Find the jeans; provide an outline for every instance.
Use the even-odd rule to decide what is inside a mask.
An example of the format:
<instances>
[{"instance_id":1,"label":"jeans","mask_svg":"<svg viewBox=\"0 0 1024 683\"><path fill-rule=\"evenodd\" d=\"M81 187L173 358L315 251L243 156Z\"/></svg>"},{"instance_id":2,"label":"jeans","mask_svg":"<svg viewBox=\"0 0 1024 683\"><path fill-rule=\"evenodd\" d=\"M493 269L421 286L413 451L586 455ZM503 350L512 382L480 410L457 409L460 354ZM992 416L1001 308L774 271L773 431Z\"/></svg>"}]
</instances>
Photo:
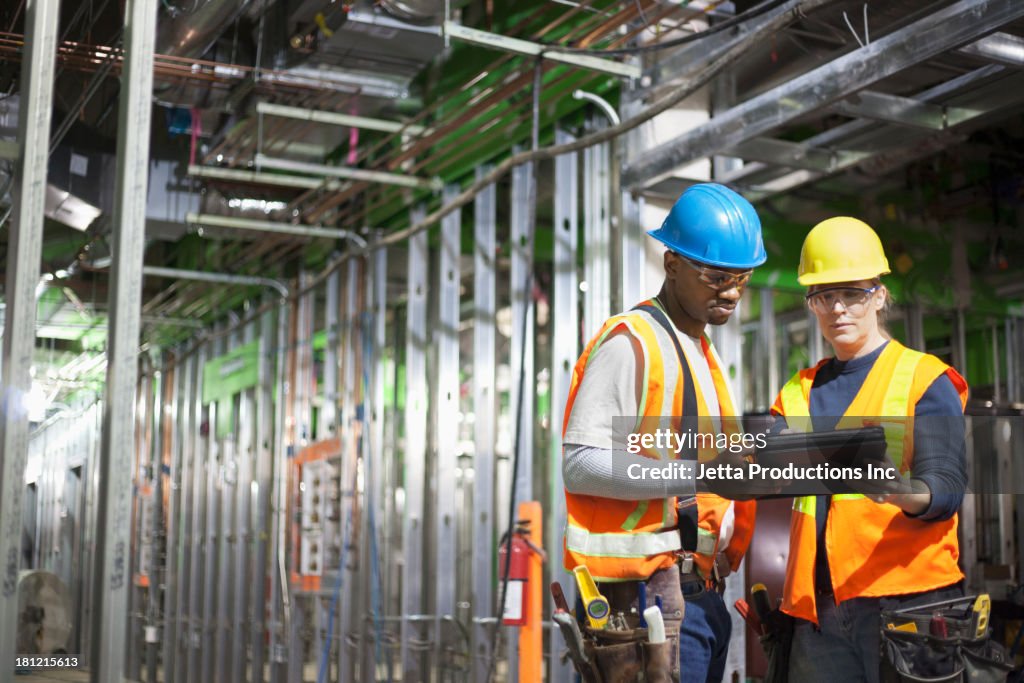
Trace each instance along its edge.
<instances>
[{"instance_id":1,"label":"jeans","mask_svg":"<svg viewBox=\"0 0 1024 683\"><path fill-rule=\"evenodd\" d=\"M685 603L685 612L680 631L680 683L716 683L722 680L725 670L731 633L731 618L723 598L718 592L706 590L702 582L686 582L682 587Z\"/></svg>"},{"instance_id":2,"label":"jeans","mask_svg":"<svg viewBox=\"0 0 1024 683\"><path fill-rule=\"evenodd\" d=\"M921 605L964 596L962 586L958 583L948 587L922 593L888 598L855 598L836 605L832 595L817 595L818 628L813 623L800 619L796 620L790 656L789 680L794 682L835 681L867 683L878 683L880 663L880 613L882 609Z\"/></svg>"}]
</instances>

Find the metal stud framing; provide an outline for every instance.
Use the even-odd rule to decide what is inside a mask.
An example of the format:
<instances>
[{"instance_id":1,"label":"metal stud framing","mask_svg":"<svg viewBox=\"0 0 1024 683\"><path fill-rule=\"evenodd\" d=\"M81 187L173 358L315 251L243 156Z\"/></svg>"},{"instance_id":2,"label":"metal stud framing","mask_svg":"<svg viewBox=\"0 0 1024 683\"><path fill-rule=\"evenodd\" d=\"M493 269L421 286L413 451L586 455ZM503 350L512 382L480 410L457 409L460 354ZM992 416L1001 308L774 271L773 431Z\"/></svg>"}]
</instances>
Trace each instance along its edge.
<instances>
[{"instance_id":1,"label":"metal stud framing","mask_svg":"<svg viewBox=\"0 0 1024 683\"><path fill-rule=\"evenodd\" d=\"M533 242L535 219L535 210L532 203L535 196L535 181L533 164L524 164L512 170L510 236L512 244L512 253L510 274L512 298L511 311L511 356L509 364L512 370L510 400L514 429L518 430L519 465L515 485L515 497L517 502L532 500L532 482L533 425L534 347L535 312L533 298ZM524 391L520 397L520 377Z\"/></svg>"},{"instance_id":2,"label":"metal stud framing","mask_svg":"<svg viewBox=\"0 0 1024 683\"><path fill-rule=\"evenodd\" d=\"M494 507L495 441L497 398L495 394L496 361L495 332L496 297L495 271L496 249L496 188L491 184L477 196L474 206L473 275L474 308L473 335L473 371L472 386L474 421L473 547L480 557L493 557L495 525ZM492 569L489 562L474 562L472 568L472 629L471 636L473 680L485 680L491 653L490 632L487 623L493 612L494 598ZM490 169L477 169L478 178Z\"/></svg>"},{"instance_id":3,"label":"metal stud framing","mask_svg":"<svg viewBox=\"0 0 1024 683\"><path fill-rule=\"evenodd\" d=\"M513 485L515 504L533 499L533 470L534 384L535 374L534 367L535 309L533 299L533 254L536 211L534 206L535 190L534 164L524 164L512 170L510 222L510 235L512 252L510 274L511 302L511 353L509 364L511 369L510 416L513 429L513 443L518 466ZM507 633L509 675L514 681L518 676L518 629L509 629Z\"/></svg>"},{"instance_id":4,"label":"metal stud framing","mask_svg":"<svg viewBox=\"0 0 1024 683\"><path fill-rule=\"evenodd\" d=\"M578 278L576 270L578 218L577 154L566 154L555 159L554 226L554 277L551 315L554 325L550 382L550 425L553 434L560 434L573 369L578 353ZM550 441L548 461L551 507L548 513L548 525L544 532L548 548L556 548L566 522L565 498L563 493L561 439L554 436ZM566 645L558 628L549 631L549 681L571 681L573 667L560 656ZM571 594L572 579L557 557L550 564L552 581L558 581ZM569 143L575 138L564 130L556 130L556 144Z\"/></svg>"},{"instance_id":5,"label":"metal stud framing","mask_svg":"<svg viewBox=\"0 0 1024 683\"><path fill-rule=\"evenodd\" d=\"M584 241L585 245L583 282L587 283L583 296L583 336L589 339L611 314L610 306L611 300L610 245L611 235L609 198L610 180L608 176L609 152L607 143L586 148L583 152Z\"/></svg>"},{"instance_id":6,"label":"metal stud framing","mask_svg":"<svg viewBox=\"0 0 1024 683\"><path fill-rule=\"evenodd\" d=\"M42 247L46 177L59 11L59 0L29 0L26 5L26 43L21 75L22 107L19 123L20 150L15 174L18 184L13 194L14 204L8 244L5 323L0 372L0 385L5 389L0 401L0 443L3 454L0 477L0 560L3 564L0 595L0 674L6 675L13 666L18 624L18 604L17 585L20 555L22 503L29 422L21 403L31 388L30 370L35 342L36 291Z\"/></svg>"},{"instance_id":7,"label":"metal stud framing","mask_svg":"<svg viewBox=\"0 0 1024 683\"><path fill-rule=\"evenodd\" d=\"M185 484L188 474L188 464L182 454L180 427L185 419L185 412L182 408L182 398L186 395L187 365L176 365L173 370L173 388L165 419L165 428L169 429L170 469L167 479L170 487L168 499L165 572L163 639L164 646L162 657L165 680L171 683L184 679L180 649L182 644L181 631L181 617L183 601L188 586L181 581L187 564L185 542L187 532L182 514L188 509L188 501L185 495Z\"/></svg>"},{"instance_id":8,"label":"metal stud framing","mask_svg":"<svg viewBox=\"0 0 1024 683\"><path fill-rule=\"evenodd\" d=\"M435 479L437 490L435 513L435 547L440 551L436 553L435 579L434 656L438 666L442 666L446 645L445 632L448 626L443 617L455 617L456 589L455 582L457 549L455 496L443 492L455 486L456 453L459 428L452 425L453 418L459 414L459 348L461 228L461 211L454 211L442 220L440 259L438 273L438 325L435 336L438 352L436 405L434 413L436 421L435 429L437 446ZM448 186L444 192L445 201L451 201L460 191L459 186Z\"/></svg>"},{"instance_id":9,"label":"metal stud framing","mask_svg":"<svg viewBox=\"0 0 1024 683\"><path fill-rule=\"evenodd\" d=\"M186 681L200 680L201 652L204 643L202 606L206 596L202 579L204 565L207 560L205 533L207 464L204 452L200 427L203 421L202 398L203 377L202 368L206 359L206 349L201 347L195 356L192 370L194 378L193 393L190 397L191 429L186 436L190 446L192 467L191 526L191 565L189 569L189 597L187 626L188 632L186 674Z\"/></svg>"},{"instance_id":10,"label":"metal stud framing","mask_svg":"<svg viewBox=\"0 0 1024 683\"><path fill-rule=\"evenodd\" d=\"M339 353L340 273L334 272L327 278L325 296L325 323L327 338L324 354L323 401L317 427L317 440L325 439L336 433L337 414L339 398Z\"/></svg>"},{"instance_id":11,"label":"metal stud framing","mask_svg":"<svg viewBox=\"0 0 1024 683\"><path fill-rule=\"evenodd\" d=\"M366 503L365 507L363 579L361 583L363 598L363 614L372 615L372 620L360 619L363 626L360 679L364 683L374 683L377 679L377 667L378 654L386 656L383 650L385 645L377 635L382 635L384 602L382 579L380 569L383 541L386 536L381 525L386 490L383 470L384 406L384 389L383 364L386 339L387 287L387 248L376 250L369 262L366 285L368 303L365 330L369 347L364 357L370 362L365 374L368 380L367 392L364 398L364 414L368 429L363 440L364 450ZM376 238L381 237L382 231L377 231Z\"/></svg>"},{"instance_id":12,"label":"metal stud framing","mask_svg":"<svg viewBox=\"0 0 1024 683\"><path fill-rule=\"evenodd\" d=\"M644 241L646 237L643 228L642 214L644 201L642 197L633 197L629 192L621 192L622 226L620 237L619 251L621 258L619 269L620 277L618 288L621 293L620 307L624 310L632 307L647 296L644 283L645 257Z\"/></svg>"},{"instance_id":13,"label":"metal stud framing","mask_svg":"<svg viewBox=\"0 0 1024 683\"><path fill-rule=\"evenodd\" d=\"M223 406L214 400L206 406L206 433L203 445L206 455L206 515L205 520L206 558L203 577L205 598L202 611L203 645L200 668L204 676L211 680L225 680L224 661L227 655L225 634L221 627L226 614L223 594L226 590L225 573L218 569L224 569L222 548L226 529L221 518L221 499L223 494L220 480L222 468L222 448L217 437L219 414ZM211 361L225 353L225 343L222 334L217 334L211 346ZM215 328L215 333L223 330Z\"/></svg>"},{"instance_id":14,"label":"metal stud framing","mask_svg":"<svg viewBox=\"0 0 1024 683\"><path fill-rule=\"evenodd\" d=\"M424 488L426 449L427 386L426 381L426 351L428 342L426 325L428 284L425 266L429 261L426 232L422 232L408 239L408 274L405 364L406 374L404 441L404 483L403 562L404 572L402 585L401 662L404 681L417 682L423 680L420 652L414 646L413 641L422 639L415 617L422 613L422 582ZM421 207L412 212L411 223L417 223L426 213Z\"/></svg>"},{"instance_id":15,"label":"metal stud framing","mask_svg":"<svg viewBox=\"0 0 1024 683\"><path fill-rule=\"evenodd\" d=\"M235 448L235 463L232 469L235 475L234 548L234 571L232 625L231 667L232 681L242 683L247 680L247 653L248 643L251 639L249 618L252 581L249 559L252 555L252 489L256 448L255 389L244 389L238 397L236 431L238 438ZM246 345L256 342L256 323L250 323L243 328L241 342ZM254 585L262 586L261 582Z\"/></svg>"},{"instance_id":16,"label":"metal stud framing","mask_svg":"<svg viewBox=\"0 0 1024 683\"><path fill-rule=\"evenodd\" d=\"M342 588L351 591L358 585L356 569L362 566L362 555L351 541L359 535L354 520L362 516L360 512L360 496L354 485L358 454L357 450L359 423L356 409L358 377L357 371L360 360L358 345L362 342L359 327L360 299L359 295L360 263L356 260L350 260L346 263L344 289L342 297L344 338L341 421L342 451L341 483L342 499L342 523L340 527L345 563L339 570L343 573ZM354 679L354 665L358 658L357 653L347 643L354 624L359 624L357 611L359 600L348 600L339 604L340 631L341 637L339 646L341 681L347 683Z\"/></svg>"},{"instance_id":17,"label":"metal stud framing","mask_svg":"<svg viewBox=\"0 0 1024 683\"><path fill-rule=\"evenodd\" d=\"M114 228L106 396L98 494L98 527L105 530L100 539L95 581L91 667L92 681L117 681L123 674L128 593L130 584L128 552L130 542L131 470L126 461L134 450L134 415L141 308L142 269L145 234L137 227L145 224L154 54L157 4L143 0L133 0L126 5L125 54L117 143L118 168L113 215Z\"/></svg>"},{"instance_id":18,"label":"metal stud framing","mask_svg":"<svg viewBox=\"0 0 1024 683\"><path fill-rule=\"evenodd\" d=\"M287 403L292 391L289 373L288 339L295 308L283 306L278 309L276 319L276 342L272 347L275 360L274 383L277 391L273 405L274 424L273 439L273 530L269 571L271 588L269 621L270 641L269 661L271 683L282 683L285 679L288 650L286 637L291 616L291 599L285 567L287 528L287 492L286 483L287 461L291 447L291 430L286 428Z\"/></svg>"}]
</instances>

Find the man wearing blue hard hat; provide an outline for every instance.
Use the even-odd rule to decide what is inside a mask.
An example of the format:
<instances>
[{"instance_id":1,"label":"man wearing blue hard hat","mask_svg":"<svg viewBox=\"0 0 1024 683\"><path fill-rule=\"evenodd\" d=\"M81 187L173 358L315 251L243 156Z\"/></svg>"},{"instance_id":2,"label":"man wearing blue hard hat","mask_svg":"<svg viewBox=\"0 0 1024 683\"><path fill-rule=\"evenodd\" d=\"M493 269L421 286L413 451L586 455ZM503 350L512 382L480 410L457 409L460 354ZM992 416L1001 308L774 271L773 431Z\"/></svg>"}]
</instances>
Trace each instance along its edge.
<instances>
[{"instance_id":1,"label":"man wearing blue hard hat","mask_svg":"<svg viewBox=\"0 0 1024 683\"><path fill-rule=\"evenodd\" d=\"M678 199L661 227L648 234L666 246L663 283L658 295L608 320L581 355L574 370L563 428L563 465L568 517L564 546L564 564L569 571L585 565L609 604L613 619L622 612L628 629L636 626L643 607L653 605L658 595L669 642L670 661L660 663L672 671L671 679L697 683L723 679L731 630L731 618L721 595L727 575L738 567L753 533L755 502L729 500L711 492L698 492L693 477L672 479L624 476L623 462L649 467L664 458L688 458L705 462L720 457L714 446L688 446L671 451L648 448L624 449L615 438L612 419L625 416L638 433L669 422L676 431L734 433L736 409L722 364L706 333L707 325L724 325L733 314L755 267L766 262L759 218L749 201L722 185L710 183L691 186ZM600 650L608 643L596 638L598 667L625 671L631 664ZM639 666L650 676L660 657L645 645Z\"/></svg>"}]
</instances>

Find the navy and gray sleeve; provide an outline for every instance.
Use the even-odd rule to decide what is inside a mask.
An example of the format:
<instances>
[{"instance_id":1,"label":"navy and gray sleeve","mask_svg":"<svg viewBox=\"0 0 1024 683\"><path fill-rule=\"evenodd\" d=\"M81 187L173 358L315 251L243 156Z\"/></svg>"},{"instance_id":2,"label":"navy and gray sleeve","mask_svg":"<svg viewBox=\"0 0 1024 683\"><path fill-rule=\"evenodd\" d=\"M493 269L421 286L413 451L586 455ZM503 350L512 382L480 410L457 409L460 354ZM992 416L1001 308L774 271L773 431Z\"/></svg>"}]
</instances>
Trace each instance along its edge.
<instances>
[{"instance_id":1,"label":"navy and gray sleeve","mask_svg":"<svg viewBox=\"0 0 1024 683\"><path fill-rule=\"evenodd\" d=\"M949 519L956 513L963 499L967 484L965 425L959 394L948 376L944 374L933 382L916 406L914 428L914 456L911 476L927 484L932 494L931 502L927 510L916 518L927 521L941 521Z\"/></svg>"}]
</instances>

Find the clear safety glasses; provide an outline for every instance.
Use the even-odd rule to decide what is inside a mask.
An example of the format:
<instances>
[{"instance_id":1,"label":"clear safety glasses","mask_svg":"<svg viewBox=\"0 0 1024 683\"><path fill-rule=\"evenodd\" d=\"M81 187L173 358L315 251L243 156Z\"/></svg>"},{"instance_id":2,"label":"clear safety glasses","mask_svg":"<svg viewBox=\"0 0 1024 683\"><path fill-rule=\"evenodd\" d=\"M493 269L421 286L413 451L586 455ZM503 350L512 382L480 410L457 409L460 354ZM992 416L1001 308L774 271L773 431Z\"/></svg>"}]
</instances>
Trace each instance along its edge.
<instances>
[{"instance_id":1,"label":"clear safety glasses","mask_svg":"<svg viewBox=\"0 0 1024 683\"><path fill-rule=\"evenodd\" d=\"M851 314L858 315L863 312L866 304L874 293L881 287L877 285L870 288L842 287L830 288L816 291L807 295L806 300L810 308L817 313L826 314L833 311L837 302L841 304L843 309Z\"/></svg>"},{"instance_id":2,"label":"clear safety glasses","mask_svg":"<svg viewBox=\"0 0 1024 683\"><path fill-rule=\"evenodd\" d=\"M679 255L682 260L699 273L699 280L716 291L727 291L735 287L742 289L750 280L753 270L749 270L738 273L734 273L713 268L693 261L683 256Z\"/></svg>"}]
</instances>

